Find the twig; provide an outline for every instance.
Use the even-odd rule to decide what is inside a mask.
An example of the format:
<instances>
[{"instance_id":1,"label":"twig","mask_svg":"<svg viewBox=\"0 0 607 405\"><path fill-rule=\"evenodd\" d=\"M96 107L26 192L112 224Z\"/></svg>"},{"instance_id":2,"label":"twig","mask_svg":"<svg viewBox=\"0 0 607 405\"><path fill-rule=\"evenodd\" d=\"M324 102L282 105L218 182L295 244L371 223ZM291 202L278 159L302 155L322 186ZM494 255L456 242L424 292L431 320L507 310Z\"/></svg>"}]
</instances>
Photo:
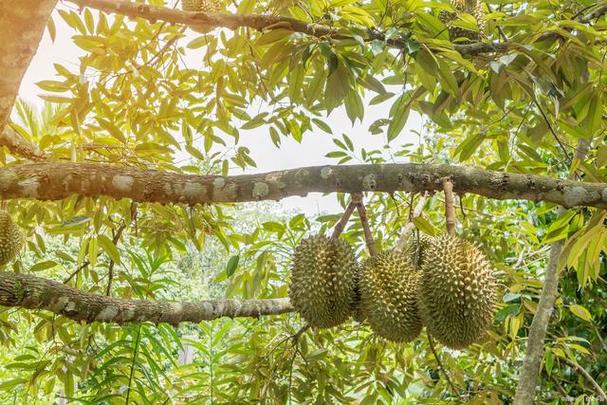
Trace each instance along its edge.
<instances>
[{"instance_id":1,"label":"twig","mask_svg":"<svg viewBox=\"0 0 607 405\"><path fill-rule=\"evenodd\" d=\"M448 235L455 235L455 211L453 201L453 184L452 180L448 177L443 179L443 185L445 197L445 212L447 231Z\"/></svg>"},{"instance_id":2,"label":"twig","mask_svg":"<svg viewBox=\"0 0 607 405\"><path fill-rule=\"evenodd\" d=\"M356 207L359 201L359 195L354 195L353 193L351 200L339 221L335 226L331 239L335 239L339 238Z\"/></svg>"},{"instance_id":3,"label":"twig","mask_svg":"<svg viewBox=\"0 0 607 405\"><path fill-rule=\"evenodd\" d=\"M366 244L370 255L374 257L377 253L376 245L371 232L369 224L366 210L361 197L361 199L356 206L358 211L360 220L364 233Z\"/></svg>"},{"instance_id":4,"label":"twig","mask_svg":"<svg viewBox=\"0 0 607 405\"><path fill-rule=\"evenodd\" d=\"M414 223L412 221L413 218L420 216L426 203L427 198L426 195L421 195L419 200L417 204L410 213L410 221L406 223L403 227L401 231L401 235L397 243L396 248L397 250L402 251L405 247L410 234L411 234L415 227Z\"/></svg>"},{"instance_id":5,"label":"twig","mask_svg":"<svg viewBox=\"0 0 607 405\"><path fill-rule=\"evenodd\" d=\"M601 387L591 375L587 371L587 370L580 365L575 361L571 360L567 358L563 358L564 361L574 368L584 376L587 381L591 384L594 389L595 393L599 396L600 401L607 403L607 395Z\"/></svg>"},{"instance_id":6,"label":"twig","mask_svg":"<svg viewBox=\"0 0 607 405\"><path fill-rule=\"evenodd\" d=\"M435 349L434 343L430 333L427 333L428 340L431 351L437 362L439 369L443 374L451 390L454 395L457 395L458 391L459 391L453 383L450 378L450 377L442 363Z\"/></svg>"}]
</instances>

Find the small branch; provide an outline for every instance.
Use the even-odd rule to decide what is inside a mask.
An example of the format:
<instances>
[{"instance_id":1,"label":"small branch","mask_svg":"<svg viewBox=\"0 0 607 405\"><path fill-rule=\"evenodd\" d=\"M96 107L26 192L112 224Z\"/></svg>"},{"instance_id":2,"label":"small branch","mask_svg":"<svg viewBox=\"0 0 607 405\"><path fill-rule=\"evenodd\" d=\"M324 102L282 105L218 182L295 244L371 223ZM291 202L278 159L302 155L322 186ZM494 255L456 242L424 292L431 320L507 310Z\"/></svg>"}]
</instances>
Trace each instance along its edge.
<instances>
[{"instance_id":1,"label":"small branch","mask_svg":"<svg viewBox=\"0 0 607 405\"><path fill-rule=\"evenodd\" d=\"M182 302L127 300L85 292L61 283L25 274L0 272L0 305L8 307L16 307L34 310L43 309L74 320L88 323L95 322L108 322L120 324L148 322L156 324L164 322L174 325L184 322L192 322L196 323L226 317L257 317L265 315L276 315L295 311L287 298L238 300L208 300L197 302Z\"/></svg>"},{"instance_id":2,"label":"small branch","mask_svg":"<svg viewBox=\"0 0 607 405\"><path fill-rule=\"evenodd\" d=\"M294 343L294 344L298 342L299 338L309 329L310 329L310 325L308 324L306 324L298 331L294 334L291 337L291 338Z\"/></svg>"},{"instance_id":3,"label":"small branch","mask_svg":"<svg viewBox=\"0 0 607 405\"><path fill-rule=\"evenodd\" d=\"M373 238L369 223L368 221L367 214L364 204L361 198L357 205L357 209L359 214L359 218L362 226L365 238L366 243L370 256L374 256L377 254L377 250L375 241Z\"/></svg>"},{"instance_id":4,"label":"small branch","mask_svg":"<svg viewBox=\"0 0 607 405\"><path fill-rule=\"evenodd\" d=\"M550 255L544 277L544 281L538 304L529 330L525 357L519 373L519 380L512 405L533 405L536 387L541 368L544 351L544 342L555 302L558 294L559 274L559 261L566 240L560 240L550 244ZM578 160L583 160L591 146L591 140L585 139L579 139L574 158ZM568 179L575 178L575 170L568 174ZM566 209L560 208L558 212L560 216L565 213Z\"/></svg>"},{"instance_id":5,"label":"small branch","mask_svg":"<svg viewBox=\"0 0 607 405\"><path fill-rule=\"evenodd\" d=\"M396 248L397 250L402 251L405 247L407 243L408 238L415 228L415 226L411 219L420 216L426 203L427 197L423 194L419 199L417 204L412 211L409 216L410 220L404 225L401 231L401 235L397 243Z\"/></svg>"},{"instance_id":6,"label":"small branch","mask_svg":"<svg viewBox=\"0 0 607 405\"><path fill-rule=\"evenodd\" d=\"M450 378L450 377L442 363L435 349L433 339L430 334L431 333L427 333L428 340L429 344L429 346L433 355L437 362L439 369L443 374L450 388L452 393L457 396L458 390L453 383Z\"/></svg>"},{"instance_id":7,"label":"small branch","mask_svg":"<svg viewBox=\"0 0 607 405\"><path fill-rule=\"evenodd\" d=\"M335 39L341 39L350 37L341 33L336 29L326 25L311 23L284 16L249 14L221 14L197 12L188 12L121 0L67 0L82 7L91 7L102 11L147 19L153 22L158 20L187 25L193 28L202 28L211 29L220 27L234 30L244 26L258 30L285 29L321 38L328 37ZM494 53L503 52L521 45L513 42L495 43L487 43L480 42L471 44L452 44L453 48L463 55L476 55L484 53ZM384 41L391 47L398 49L406 49L407 41L400 38L387 38L383 32L372 29L366 31L366 42L375 40ZM540 37L537 41L548 38L553 37L554 33L548 33L547 38ZM362 32L365 28L358 26L353 26Z\"/></svg>"},{"instance_id":8,"label":"small branch","mask_svg":"<svg viewBox=\"0 0 607 405\"><path fill-rule=\"evenodd\" d=\"M358 194L356 198L353 194L351 200L339 221L335 226L333 233L331 237L332 239L336 239L340 236L343 231L356 207L359 202Z\"/></svg>"},{"instance_id":9,"label":"small branch","mask_svg":"<svg viewBox=\"0 0 607 405\"><path fill-rule=\"evenodd\" d=\"M575 361L571 360L567 358L562 359L571 366L575 368L579 372L580 372L591 385L598 396L601 402L607 403L607 395L605 392L593 377L588 373L586 369L585 369Z\"/></svg>"},{"instance_id":10,"label":"small branch","mask_svg":"<svg viewBox=\"0 0 607 405\"><path fill-rule=\"evenodd\" d=\"M113 282L115 262L110 257L110 261L108 267L108 283L106 289L106 294L108 297L111 293L112 282ZM115 246L117 246L122 234L126 227L126 222L123 222L119 227L114 236L112 240Z\"/></svg>"},{"instance_id":11,"label":"small branch","mask_svg":"<svg viewBox=\"0 0 607 405\"><path fill-rule=\"evenodd\" d=\"M455 235L455 224L456 226L455 217L455 210L453 202L453 184L450 178L444 178L443 181L443 185L445 197L445 213L447 232L450 235Z\"/></svg>"},{"instance_id":12,"label":"small branch","mask_svg":"<svg viewBox=\"0 0 607 405\"><path fill-rule=\"evenodd\" d=\"M23 157L35 161L41 161L46 159L45 154L40 151L37 147L26 140L16 131L9 126L6 126L0 136L0 146L5 146L14 155Z\"/></svg>"}]
</instances>

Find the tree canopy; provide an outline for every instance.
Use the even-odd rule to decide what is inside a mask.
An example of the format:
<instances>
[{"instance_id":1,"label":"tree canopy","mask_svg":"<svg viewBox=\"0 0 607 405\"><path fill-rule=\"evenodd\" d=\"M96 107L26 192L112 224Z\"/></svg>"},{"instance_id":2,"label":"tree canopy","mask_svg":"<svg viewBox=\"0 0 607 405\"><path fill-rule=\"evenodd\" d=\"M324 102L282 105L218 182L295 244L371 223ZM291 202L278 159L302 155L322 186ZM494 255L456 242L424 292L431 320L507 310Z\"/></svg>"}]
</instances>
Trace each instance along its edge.
<instances>
[{"instance_id":1,"label":"tree canopy","mask_svg":"<svg viewBox=\"0 0 607 405\"><path fill-rule=\"evenodd\" d=\"M183 11L179 0L25 0L0 4L0 37L5 38L0 66L0 190L2 206L25 233L26 248L0 272L0 359L0 398L3 403L279 403L534 403L607 403L607 285L604 280L607 264L607 176L606 109L607 1L538 1L312 0L207 0L202 11ZM499 300L493 325L485 339L459 351L441 346L425 332L410 343L393 343L376 336L368 324L351 321L330 329L310 328L288 300L293 251L305 237L338 229L362 262L373 252L406 246L412 239L443 234L448 227L480 248L496 270ZM332 164L260 172L256 166L273 155L257 156L250 142L272 141L277 156L287 141L301 142L320 133L335 145L326 157ZM40 95L34 104L18 98L19 86L43 36L69 36L81 54L69 64L57 54L54 70L39 78ZM315 192L331 195L349 215L324 211L318 216L280 209L274 201ZM410 144L407 123L414 114L422 117L425 132ZM454 187L456 219L445 214L445 181ZM352 126L341 128L333 118L344 112ZM382 148L368 148L369 137L381 138Z\"/></svg>"}]
</instances>

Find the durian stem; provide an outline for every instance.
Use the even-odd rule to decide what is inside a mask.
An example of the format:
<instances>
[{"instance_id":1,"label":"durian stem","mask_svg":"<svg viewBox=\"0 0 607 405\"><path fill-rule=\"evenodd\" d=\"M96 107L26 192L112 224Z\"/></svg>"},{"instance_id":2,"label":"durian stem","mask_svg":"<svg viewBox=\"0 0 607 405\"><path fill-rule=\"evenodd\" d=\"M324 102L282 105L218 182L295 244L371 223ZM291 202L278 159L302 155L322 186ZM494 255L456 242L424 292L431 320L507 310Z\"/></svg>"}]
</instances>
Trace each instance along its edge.
<instances>
[{"instance_id":1,"label":"durian stem","mask_svg":"<svg viewBox=\"0 0 607 405\"><path fill-rule=\"evenodd\" d=\"M368 220L366 209L362 200L362 195L356 207L358 211L361 224L364 232L367 248L369 252L370 256L374 256L377 254L377 250L376 245L371 232Z\"/></svg>"},{"instance_id":2,"label":"durian stem","mask_svg":"<svg viewBox=\"0 0 607 405\"><path fill-rule=\"evenodd\" d=\"M401 235L398 242L397 241L396 250L402 251L405 247L409 238L409 237L415 228L415 225L412 220L417 217L421 215L427 199L426 195L422 194L419 199L417 204L411 211L409 216L409 220L403 227L401 231Z\"/></svg>"},{"instance_id":3,"label":"durian stem","mask_svg":"<svg viewBox=\"0 0 607 405\"><path fill-rule=\"evenodd\" d=\"M439 369L443 374L451 390L454 395L457 395L458 391L458 390L453 383L450 378L450 377L442 363L435 349L433 338L431 337L430 333L427 333L428 343L429 341L429 346L433 355L435 358L438 365Z\"/></svg>"},{"instance_id":4,"label":"durian stem","mask_svg":"<svg viewBox=\"0 0 607 405\"><path fill-rule=\"evenodd\" d=\"M445 197L445 212L447 231L448 235L455 235L455 210L453 202L453 184L450 178L447 177L443 179L443 186Z\"/></svg>"},{"instance_id":5,"label":"durian stem","mask_svg":"<svg viewBox=\"0 0 607 405\"><path fill-rule=\"evenodd\" d=\"M357 206L359 200L359 196L352 195L351 201L350 201L338 223L335 225L334 230L331 237L333 239L337 239L341 234L345 228L346 225Z\"/></svg>"}]
</instances>

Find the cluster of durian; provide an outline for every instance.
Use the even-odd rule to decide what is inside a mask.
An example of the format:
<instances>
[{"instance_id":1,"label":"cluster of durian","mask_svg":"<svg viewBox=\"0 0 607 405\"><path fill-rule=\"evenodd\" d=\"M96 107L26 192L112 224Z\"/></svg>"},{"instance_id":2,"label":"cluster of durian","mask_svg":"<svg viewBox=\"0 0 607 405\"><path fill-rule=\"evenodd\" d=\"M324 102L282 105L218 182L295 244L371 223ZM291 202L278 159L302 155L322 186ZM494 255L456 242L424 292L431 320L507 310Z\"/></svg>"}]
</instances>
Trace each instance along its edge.
<instances>
[{"instance_id":1,"label":"cluster of durian","mask_svg":"<svg viewBox=\"0 0 607 405\"><path fill-rule=\"evenodd\" d=\"M9 213L3 210L0 210L0 265L4 265L12 261L18 254L23 247L25 240L24 234L17 224L14 223Z\"/></svg>"},{"instance_id":2,"label":"cluster of durian","mask_svg":"<svg viewBox=\"0 0 607 405\"><path fill-rule=\"evenodd\" d=\"M451 7L455 10L454 12L442 11L439 14L440 21L447 25L450 38L452 41L464 39L470 41L478 41L485 37L485 14L483 8L483 3L479 0L451 0L450 3ZM460 13L467 13L472 15L476 20L478 31L470 30L455 26L452 23L458 19Z\"/></svg>"},{"instance_id":3,"label":"cluster of durian","mask_svg":"<svg viewBox=\"0 0 607 405\"><path fill-rule=\"evenodd\" d=\"M344 322L351 316L359 322L366 321L376 334L388 340L398 342L408 342L416 338L425 325L430 334L443 344L451 348L460 349L480 340L491 325L495 311L497 285L491 265L482 252L472 243L451 235L445 235L434 238L426 237L417 238L403 251L385 251L371 257L361 267L357 263L352 249L346 242L321 236L314 236L303 241L295 250L289 296L294 307L311 327L332 327Z\"/></svg>"}]
</instances>

